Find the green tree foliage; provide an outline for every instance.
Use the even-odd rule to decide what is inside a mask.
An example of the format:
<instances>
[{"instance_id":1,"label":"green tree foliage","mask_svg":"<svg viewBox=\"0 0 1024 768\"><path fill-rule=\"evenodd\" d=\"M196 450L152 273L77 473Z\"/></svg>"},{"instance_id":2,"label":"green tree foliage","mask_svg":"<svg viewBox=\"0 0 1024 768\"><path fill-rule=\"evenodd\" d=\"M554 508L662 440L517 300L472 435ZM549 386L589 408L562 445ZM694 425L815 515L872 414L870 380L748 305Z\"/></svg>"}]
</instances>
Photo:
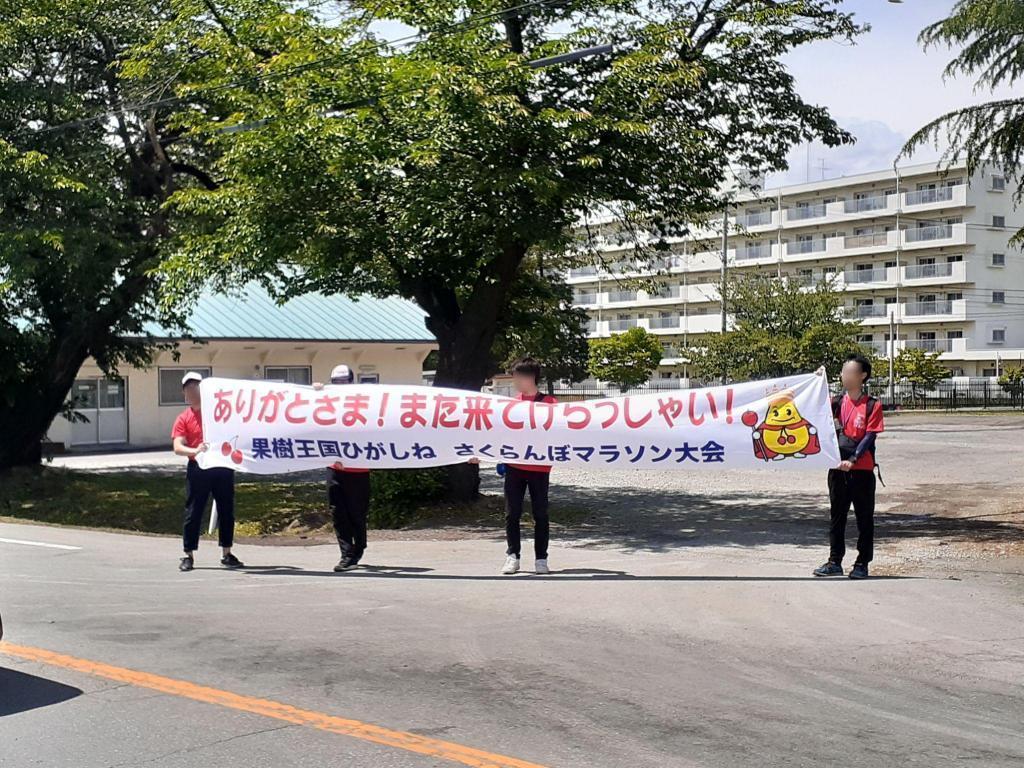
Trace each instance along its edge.
<instances>
[{"instance_id":1,"label":"green tree foliage","mask_svg":"<svg viewBox=\"0 0 1024 768\"><path fill-rule=\"evenodd\" d=\"M707 335L694 342L687 353L691 361L693 376L710 380L724 375L734 380L746 380L776 377L811 371L823 365L830 374L837 375L846 356L853 352L865 352L855 340L860 324L845 317L842 295L827 281L806 289L797 281L761 274L739 275L730 280L727 295L732 321L731 329L724 334Z\"/></svg>"},{"instance_id":2,"label":"green tree foliage","mask_svg":"<svg viewBox=\"0 0 1024 768\"><path fill-rule=\"evenodd\" d=\"M948 63L944 74L950 78L965 75L976 77L976 89L981 90L1017 85L1024 73L1024 4L1017 0L957 0L949 16L925 28L918 37L924 48L959 49L959 53ZM1020 180L1024 161L1024 96L1013 96L948 112L928 123L911 136L903 150L905 155L926 143L948 141L947 158L966 158L970 172L987 163L992 163L1013 178ZM1024 185L1018 185L1015 195L1018 202L1022 200Z\"/></svg>"},{"instance_id":3,"label":"green tree foliage","mask_svg":"<svg viewBox=\"0 0 1024 768\"><path fill-rule=\"evenodd\" d=\"M1015 400L1019 400L1024 393L1024 368L1018 367L1006 368L998 378L998 383L1002 389L1010 394Z\"/></svg>"},{"instance_id":4,"label":"green tree foliage","mask_svg":"<svg viewBox=\"0 0 1024 768\"><path fill-rule=\"evenodd\" d=\"M528 255L563 252L579 213L607 203L635 221L697 221L721 206L715 191L733 164L760 170L782 169L790 146L813 137L831 145L851 140L822 108L803 102L780 58L798 45L820 39L853 37L859 28L829 0L778 3L766 0L530 2L507 11L508 0L356 0L348 13L326 22L313 3L254 0L216 2L221 28L209 24L211 2L179 0L176 15L125 71L135 78L165 76L168 88L200 104L176 124L216 147L223 184L217 190L187 190L175 199L176 210L193 214L168 269L181 286L210 276L224 286L255 277L282 295L313 291L404 295L421 305L439 345L437 384L477 389L495 368L494 347ZM603 43L615 43L616 53L558 66L531 67L529 61ZM396 19L421 33L400 48L379 40L370 21ZM224 133L222 115L253 130Z\"/></svg>"},{"instance_id":5,"label":"green tree foliage","mask_svg":"<svg viewBox=\"0 0 1024 768\"><path fill-rule=\"evenodd\" d=\"M635 327L622 333L601 339L590 340L589 369L591 374L601 380L615 384L623 391L646 383L662 360L663 350L660 339L643 328Z\"/></svg>"},{"instance_id":6,"label":"green tree foliage","mask_svg":"<svg viewBox=\"0 0 1024 768\"><path fill-rule=\"evenodd\" d=\"M933 389L941 380L950 376L950 370L942 364L938 353L930 353L919 348L902 348L894 358L894 374L896 379L910 384L914 399L921 397L926 392Z\"/></svg>"},{"instance_id":7,"label":"green tree foliage","mask_svg":"<svg viewBox=\"0 0 1024 768\"><path fill-rule=\"evenodd\" d=\"M120 363L145 364L154 346L145 334L146 323L156 320L173 327L176 318L157 307L156 293L161 281L153 274L171 227L162 206L173 190L186 188L195 181L212 188L213 182L201 169L202 155L168 126L165 113L121 113L64 127L66 122L119 109L138 96L116 76L130 46L148 39L168 12L162 4L132 0L0 0L0 436L0 468L39 461L40 443L55 416L66 409L66 396L82 363L92 356L103 370L113 372Z\"/></svg>"}]
</instances>

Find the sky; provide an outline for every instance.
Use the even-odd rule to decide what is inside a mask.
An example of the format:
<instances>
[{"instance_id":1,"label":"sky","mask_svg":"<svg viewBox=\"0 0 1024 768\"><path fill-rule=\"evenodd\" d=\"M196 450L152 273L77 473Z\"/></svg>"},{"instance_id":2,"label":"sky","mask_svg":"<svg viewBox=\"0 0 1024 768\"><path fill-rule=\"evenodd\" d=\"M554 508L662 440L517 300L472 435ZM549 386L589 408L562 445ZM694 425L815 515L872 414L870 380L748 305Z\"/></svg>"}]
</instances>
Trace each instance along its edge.
<instances>
[{"instance_id":1,"label":"sky","mask_svg":"<svg viewBox=\"0 0 1024 768\"><path fill-rule=\"evenodd\" d=\"M826 41L806 46L789 54L784 60L796 79L797 90L807 102L826 106L838 123L858 137L854 146L831 149L818 144L798 146L790 155L790 171L768 177L767 187L889 168L907 138L917 129L934 118L959 107L1007 95L1011 90L975 92L972 78L943 81L943 69L954 54L943 47L923 51L916 37L926 25L947 16L955 0L906 0L900 5L881 0L847 0L841 6L854 14L859 22L871 24L872 29L858 38L854 44ZM924 162L938 158L941 151L928 147L918 151L908 162Z\"/></svg>"}]
</instances>

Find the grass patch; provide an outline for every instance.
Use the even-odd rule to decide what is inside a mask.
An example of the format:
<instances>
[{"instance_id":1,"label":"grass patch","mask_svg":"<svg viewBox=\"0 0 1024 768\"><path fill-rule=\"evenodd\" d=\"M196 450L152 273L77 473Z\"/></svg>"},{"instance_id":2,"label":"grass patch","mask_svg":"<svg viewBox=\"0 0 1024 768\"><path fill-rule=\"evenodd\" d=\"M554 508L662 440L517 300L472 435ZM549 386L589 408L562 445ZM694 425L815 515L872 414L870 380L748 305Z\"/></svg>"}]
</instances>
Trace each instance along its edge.
<instances>
[{"instance_id":1,"label":"grass patch","mask_svg":"<svg viewBox=\"0 0 1024 768\"><path fill-rule=\"evenodd\" d=\"M0 475L0 514L8 517L62 525L117 529L162 534L179 534L183 525L184 473L177 475L130 473L92 473L41 467L32 469L19 469ZM306 529L322 527L329 519L323 483L304 481L286 483L269 480L236 479L236 533L250 536L276 533L296 524Z\"/></svg>"}]
</instances>

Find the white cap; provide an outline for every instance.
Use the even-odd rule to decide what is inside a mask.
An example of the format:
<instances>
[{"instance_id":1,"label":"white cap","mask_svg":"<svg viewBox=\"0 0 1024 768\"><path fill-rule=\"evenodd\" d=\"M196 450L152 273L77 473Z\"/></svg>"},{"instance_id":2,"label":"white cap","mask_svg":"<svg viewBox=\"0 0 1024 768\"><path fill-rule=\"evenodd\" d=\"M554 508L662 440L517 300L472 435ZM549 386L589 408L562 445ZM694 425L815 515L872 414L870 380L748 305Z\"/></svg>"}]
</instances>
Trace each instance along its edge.
<instances>
[{"instance_id":1,"label":"white cap","mask_svg":"<svg viewBox=\"0 0 1024 768\"><path fill-rule=\"evenodd\" d=\"M183 388L187 383L194 381L197 382L201 382L203 377L200 373L193 371L189 371L183 376L182 380L182 384Z\"/></svg>"},{"instance_id":2,"label":"white cap","mask_svg":"<svg viewBox=\"0 0 1024 768\"><path fill-rule=\"evenodd\" d=\"M330 379L332 383L351 383L354 379L351 369L346 364L339 364L332 369Z\"/></svg>"}]
</instances>

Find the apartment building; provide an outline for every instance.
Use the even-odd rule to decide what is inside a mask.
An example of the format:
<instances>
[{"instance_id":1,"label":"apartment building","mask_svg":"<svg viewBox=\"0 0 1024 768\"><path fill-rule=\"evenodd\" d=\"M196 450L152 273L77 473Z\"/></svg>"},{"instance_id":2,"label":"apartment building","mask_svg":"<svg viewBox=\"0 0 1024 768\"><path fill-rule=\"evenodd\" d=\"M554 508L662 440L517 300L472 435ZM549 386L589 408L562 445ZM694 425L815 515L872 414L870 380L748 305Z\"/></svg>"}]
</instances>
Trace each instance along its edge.
<instances>
[{"instance_id":1,"label":"apartment building","mask_svg":"<svg viewBox=\"0 0 1024 768\"><path fill-rule=\"evenodd\" d=\"M849 314L861 322L859 341L882 357L889 353L890 327L895 329L895 349L919 348L938 354L954 376L990 376L1024 358L1024 254L1008 242L1021 227L1024 211L1015 211L1008 182L1000 172L985 168L969 177L963 164L943 170L931 163L777 188L741 197L730 214L727 265L729 271L765 271L812 285L829 275L844 294ZM682 351L702 335L721 332L719 289L723 251L714 236L672 241L671 254L655 265L631 263L632 245L619 243L613 221L589 225L603 264L572 269L568 276L577 305L588 310L590 337L604 337L638 326L664 338L665 358L656 376L660 379L687 378L687 363ZM653 278L656 288L647 291L635 287L637 277Z\"/></svg>"}]
</instances>

